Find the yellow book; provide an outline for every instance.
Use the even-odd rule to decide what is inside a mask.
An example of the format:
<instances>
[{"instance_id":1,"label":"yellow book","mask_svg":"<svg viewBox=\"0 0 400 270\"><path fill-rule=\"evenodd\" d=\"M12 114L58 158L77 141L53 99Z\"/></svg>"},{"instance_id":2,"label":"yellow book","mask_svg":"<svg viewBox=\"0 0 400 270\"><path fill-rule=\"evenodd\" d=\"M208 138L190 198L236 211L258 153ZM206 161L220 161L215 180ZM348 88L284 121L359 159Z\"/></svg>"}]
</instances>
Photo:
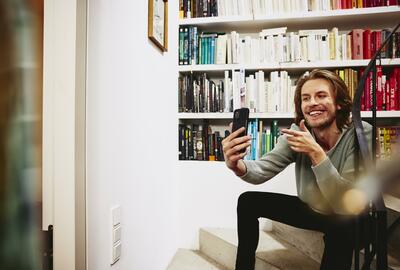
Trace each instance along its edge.
<instances>
[{"instance_id":1,"label":"yellow book","mask_svg":"<svg viewBox=\"0 0 400 270\"><path fill-rule=\"evenodd\" d=\"M347 35L346 42L346 50L347 56L346 54L346 59L352 59L352 42L351 38L352 39L351 35Z\"/></svg>"},{"instance_id":2,"label":"yellow book","mask_svg":"<svg viewBox=\"0 0 400 270\"><path fill-rule=\"evenodd\" d=\"M336 59L335 50L335 38L334 33L330 32L328 35L329 41L329 50L330 60L334 60Z\"/></svg>"},{"instance_id":3,"label":"yellow book","mask_svg":"<svg viewBox=\"0 0 400 270\"><path fill-rule=\"evenodd\" d=\"M339 76L344 82L345 78L344 70L339 70Z\"/></svg>"}]
</instances>

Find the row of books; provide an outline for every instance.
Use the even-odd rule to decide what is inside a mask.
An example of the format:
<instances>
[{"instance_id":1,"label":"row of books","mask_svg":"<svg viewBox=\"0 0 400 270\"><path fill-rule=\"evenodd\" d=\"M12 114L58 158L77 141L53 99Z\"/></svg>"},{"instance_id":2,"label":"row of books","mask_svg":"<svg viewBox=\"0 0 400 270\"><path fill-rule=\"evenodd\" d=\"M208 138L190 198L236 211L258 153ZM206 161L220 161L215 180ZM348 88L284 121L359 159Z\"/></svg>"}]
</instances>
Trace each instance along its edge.
<instances>
[{"instance_id":1,"label":"row of books","mask_svg":"<svg viewBox=\"0 0 400 270\"><path fill-rule=\"evenodd\" d=\"M206 73L200 74L182 74L179 78L178 101L179 99L179 112L207 113L210 112L232 112L235 108L248 107L251 112L294 112L294 97L295 85L297 78L292 78L287 71L278 71L270 72L267 80L264 72L260 71L250 74L246 74L245 70L224 71L224 78L212 80ZM376 85L376 111L400 111L400 68L398 67L383 70L381 66L377 66ZM334 70L342 79L348 87L350 96L354 97L360 78L363 73L363 68L359 69L345 68L347 69ZM371 111L372 107L372 100L373 82L372 73L370 73L365 83L361 103L361 111Z\"/></svg>"},{"instance_id":2,"label":"row of books","mask_svg":"<svg viewBox=\"0 0 400 270\"><path fill-rule=\"evenodd\" d=\"M398 67L393 68L391 71L385 74L383 71L381 66L377 66L376 81L376 111L396 111L400 110L400 68ZM365 83L364 88L364 93L362 97L361 110L366 111L371 111L372 106L373 92L373 81L372 72L370 72ZM362 69L361 72L362 75Z\"/></svg>"},{"instance_id":3,"label":"row of books","mask_svg":"<svg viewBox=\"0 0 400 270\"><path fill-rule=\"evenodd\" d=\"M287 71L274 71L269 74L269 80L265 80L265 75L263 71L259 71L254 74L246 76L244 70L236 70L231 71L225 71L223 80L212 81L205 73L196 75L192 73L188 75L181 75L179 78L179 91L178 95L180 112L192 112L196 113L209 112L231 112L235 109L243 107L249 108L251 112L294 112L294 105L293 101L295 88L293 79L289 76Z\"/></svg>"},{"instance_id":4,"label":"row of books","mask_svg":"<svg viewBox=\"0 0 400 270\"><path fill-rule=\"evenodd\" d=\"M392 0L388 1L384 0L329 0L284 0L254 0L253 3L253 7L254 15L258 16L273 15L284 15L308 12L309 11L325 11L341 9L347 9L360 8L375 7L384 6L397 5L397 0Z\"/></svg>"},{"instance_id":5,"label":"row of books","mask_svg":"<svg viewBox=\"0 0 400 270\"><path fill-rule=\"evenodd\" d=\"M398 153L400 144L400 127L398 126L394 126L392 127L379 127L377 130L377 137L379 141L377 145L377 158L383 160L390 160L396 152L397 153Z\"/></svg>"},{"instance_id":6,"label":"row of books","mask_svg":"<svg viewBox=\"0 0 400 270\"><path fill-rule=\"evenodd\" d=\"M224 136L221 136L220 132L216 131L213 132L211 126L206 122L202 124L179 124L179 160L197 160L224 161L222 146L222 140L229 135L229 131L225 129ZM256 119L249 121L248 133L252 137L251 146L249 146L245 160L258 160L263 156L274 148L280 135L280 130L277 119L268 121ZM383 160L390 160L394 154L399 150L400 144L400 126L392 126L390 127L379 127L377 130L377 137L378 141L377 148L377 158Z\"/></svg>"},{"instance_id":7,"label":"row of books","mask_svg":"<svg viewBox=\"0 0 400 270\"><path fill-rule=\"evenodd\" d=\"M201 124L179 124L179 160L199 160L220 161L224 160L222 145L222 140L231 133L226 129L222 137L219 131L212 131L212 128L206 121ZM274 148L277 142L280 132L277 120L268 121L255 119L250 121L249 122L247 133L252 136L251 146L249 146L248 151L244 159L249 160L257 160Z\"/></svg>"},{"instance_id":8,"label":"row of books","mask_svg":"<svg viewBox=\"0 0 400 270\"><path fill-rule=\"evenodd\" d=\"M180 124L179 127L179 160L200 160L219 161L223 161L224 159L222 148L222 141L225 137L229 135L229 131L227 129L223 137L217 130L213 132L211 127L206 123L203 124L186 124L188 125Z\"/></svg>"},{"instance_id":9,"label":"row of books","mask_svg":"<svg viewBox=\"0 0 400 270\"><path fill-rule=\"evenodd\" d=\"M398 5L398 0L179 0L179 18L191 18L217 16L257 16L270 15L293 14L311 11L324 11L340 9L347 9L385 6Z\"/></svg>"},{"instance_id":10,"label":"row of books","mask_svg":"<svg viewBox=\"0 0 400 270\"><path fill-rule=\"evenodd\" d=\"M252 140L251 145L248 150L248 152L244 159L247 160L259 160L263 156L274 148L277 142L278 138L280 134L280 131L277 120L272 120L268 126L269 121L254 119L256 120L249 121L248 132L251 136Z\"/></svg>"},{"instance_id":11,"label":"row of books","mask_svg":"<svg viewBox=\"0 0 400 270\"><path fill-rule=\"evenodd\" d=\"M229 33L205 32L199 33L197 26L180 26L179 31L179 65L224 64L255 64L289 62L306 62L335 60L370 59L389 35L391 31L386 29L373 31L369 29L354 29L349 32L340 33L336 26L330 31L326 29L300 30L296 32L287 32L287 27L265 29L258 33L243 36L235 31ZM400 31L391 37L389 42L381 52L381 58L400 58Z\"/></svg>"}]
</instances>

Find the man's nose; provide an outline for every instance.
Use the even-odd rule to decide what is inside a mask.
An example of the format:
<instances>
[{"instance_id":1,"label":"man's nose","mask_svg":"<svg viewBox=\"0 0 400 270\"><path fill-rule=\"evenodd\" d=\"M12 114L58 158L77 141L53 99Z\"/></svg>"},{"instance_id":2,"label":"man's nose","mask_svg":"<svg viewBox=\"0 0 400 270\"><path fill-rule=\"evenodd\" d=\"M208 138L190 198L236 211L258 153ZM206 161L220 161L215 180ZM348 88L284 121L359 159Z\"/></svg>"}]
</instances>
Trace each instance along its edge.
<instances>
[{"instance_id":1,"label":"man's nose","mask_svg":"<svg viewBox=\"0 0 400 270\"><path fill-rule=\"evenodd\" d=\"M313 97L310 97L310 105L314 105L318 104L317 100Z\"/></svg>"}]
</instances>

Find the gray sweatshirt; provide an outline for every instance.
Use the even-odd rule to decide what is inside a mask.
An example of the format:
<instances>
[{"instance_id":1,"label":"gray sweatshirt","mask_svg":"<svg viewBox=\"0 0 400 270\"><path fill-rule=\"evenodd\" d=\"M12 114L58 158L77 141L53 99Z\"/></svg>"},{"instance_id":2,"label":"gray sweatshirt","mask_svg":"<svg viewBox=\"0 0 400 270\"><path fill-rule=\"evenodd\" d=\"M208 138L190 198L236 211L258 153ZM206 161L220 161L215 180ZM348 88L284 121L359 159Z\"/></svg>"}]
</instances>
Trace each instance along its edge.
<instances>
[{"instance_id":1,"label":"gray sweatshirt","mask_svg":"<svg viewBox=\"0 0 400 270\"><path fill-rule=\"evenodd\" d=\"M245 181L254 184L260 184L270 179L282 171L292 162L296 163L295 168L296 182L298 197L316 211L325 214L337 213L338 214L343 214L342 196L346 190L352 187L355 180L354 158L355 152L355 139L354 126L352 125L348 128L343 128L340 136L334 147L329 150L326 154L327 158L315 166L312 166L311 160L307 155L293 151L289 146L285 135L279 137L275 148L257 161L244 161L247 168L246 174L240 177ZM368 142L371 142L372 127L369 123L363 122L364 131ZM292 124L291 129L296 130L300 130L297 125Z\"/></svg>"}]
</instances>

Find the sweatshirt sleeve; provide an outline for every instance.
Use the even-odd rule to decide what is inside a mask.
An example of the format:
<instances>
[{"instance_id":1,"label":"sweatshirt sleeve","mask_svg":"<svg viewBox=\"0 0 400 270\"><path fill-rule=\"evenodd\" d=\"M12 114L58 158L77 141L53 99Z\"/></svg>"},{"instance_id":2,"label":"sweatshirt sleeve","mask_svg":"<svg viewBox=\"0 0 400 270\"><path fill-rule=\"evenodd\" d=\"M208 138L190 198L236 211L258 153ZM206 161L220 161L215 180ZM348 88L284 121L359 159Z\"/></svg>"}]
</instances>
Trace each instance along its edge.
<instances>
[{"instance_id":1,"label":"sweatshirt sleeve","mask_svg":"<svg viewBox=\"0 0 400 270\"><path fill-rule=\"evenodd\" d=\"M252 184L260 184L265 182L273 177L286 168L290 164L295 161L295 152L290 149L287 142L286 135L283 135L278 138L278 141L273 150L269 152L265 155L258 161L246 160L244 162L246 166L247 170L245 175L241 176L240 178L245 181ZM297 126L293 124L290 128L298 130Z\"/></svg>"},{"instance_id":2,"label":"sweatshirt sleeve","mask_svg":"<svg viewBox=\"0 0 400 270\"><path fill-rule=\"evenodd\" d=\"M328 157L316 166L312 166L312 169L315 175L317 183L321 192L336 213L344 213L343 209L342 200L344 193L351 188L354 187L355 182L355 165L354 161L355 157L355 153L354 140L352 140L352 147L349 147L348 153L346 153L345 158L344 165L340 173ZM367 141L371 142L372 134L372 130L369 125L364 130L367 140ZM371 150L371 144L370 147Z\"/></svg>"}]
</instances>

